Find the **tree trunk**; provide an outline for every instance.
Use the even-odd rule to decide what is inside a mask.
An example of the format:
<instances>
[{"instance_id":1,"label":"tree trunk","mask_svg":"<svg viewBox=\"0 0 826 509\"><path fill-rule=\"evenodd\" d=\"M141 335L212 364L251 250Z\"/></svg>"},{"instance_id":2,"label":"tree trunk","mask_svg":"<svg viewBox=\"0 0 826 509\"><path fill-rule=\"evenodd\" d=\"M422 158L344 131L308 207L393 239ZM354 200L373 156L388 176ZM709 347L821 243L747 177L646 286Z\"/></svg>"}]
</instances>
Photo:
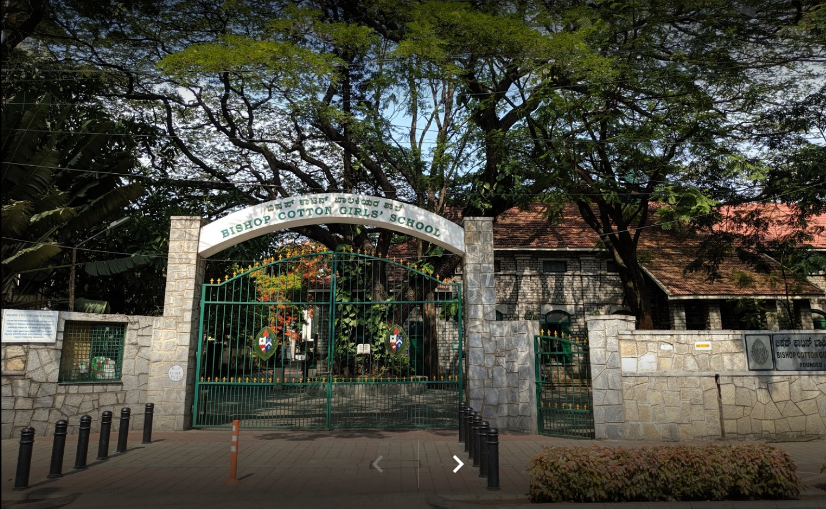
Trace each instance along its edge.
<instances>
[{"instance_id":1,"label":"tree trunk","mask_svg":"<svg viewBox=\"0 0 826 509\"><path fill-rule=\"evenodd\" d=\"M423 307L423 335L422 339L423 343L425 369L424 374L430 380L438 380L440 374L439 363L438 334L437 336L438 310L435 301L434 287L426 294L426 302Z\"/></svg>"},{"instance_id":2,"label":"tree trunk","mask_svg":"<svg viewBox=\"0 0 826 509\"><path fill-rule=\"evenodd\" d=\"M623 289L624 301L631 309L636 318L636 329L641 330L649 330L654 329L652 309L647 293L647 282L642 268L639 263L635 244L629 235L620 234L616 242L609 243L609 247L618 266Z\"/></svg>"}]
</instances>

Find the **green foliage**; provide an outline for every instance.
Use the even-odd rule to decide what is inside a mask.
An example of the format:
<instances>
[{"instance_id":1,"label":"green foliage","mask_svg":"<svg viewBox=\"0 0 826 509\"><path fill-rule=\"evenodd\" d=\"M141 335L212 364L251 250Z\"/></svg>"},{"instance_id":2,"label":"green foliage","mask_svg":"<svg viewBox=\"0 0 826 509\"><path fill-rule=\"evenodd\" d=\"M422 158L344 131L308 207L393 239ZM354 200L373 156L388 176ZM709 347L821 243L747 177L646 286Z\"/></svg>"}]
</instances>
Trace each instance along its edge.
<instances>
[{"instance_id":1,"label":"green foliage","mask_svg":"<svg viewBox=\"0 0 826 509\"><path fill-rule=\"evenodd\" d=\"M143 188L138 184L117 185L118 181L114 176L128 171L135 162L129 158L119 158L106 153L113 147L107 146L105 133L113 128L111 123L94 119L87 120L75 135L60 132L70 120L69 108L52 105L52 96L48 93L41 96L20 92L11 99L2 111L3 144L2 151L2 233L8 240L4 241L2 252L4 286L19 273L33 272L47 267L63 251L59 246L80 234L88 236L88 231L113 216L123 212L124 207L143 193ZM83 170L94 167L96 162L106 164L111 176L72 172L76 168ZM34 280L39 280L44 287L49 285L43 274L34 274ZM119 264L110 264L109 270L117 268Z\"/></svg>"},{"instance_id":2,"label":"green foliage","mask_svg":"<svg viewBox=\"0 0 826 509\"><path fill-rule=\"evenodd\" d=\"M794 499L803 487L795 464L787 453L781 449L763 444L709 445L699 446L660 446L635 448L575 447L546 447L530 460L530 498L532 502L589 502L594 503L729 500Z\"/></svg>"}]
</instances>

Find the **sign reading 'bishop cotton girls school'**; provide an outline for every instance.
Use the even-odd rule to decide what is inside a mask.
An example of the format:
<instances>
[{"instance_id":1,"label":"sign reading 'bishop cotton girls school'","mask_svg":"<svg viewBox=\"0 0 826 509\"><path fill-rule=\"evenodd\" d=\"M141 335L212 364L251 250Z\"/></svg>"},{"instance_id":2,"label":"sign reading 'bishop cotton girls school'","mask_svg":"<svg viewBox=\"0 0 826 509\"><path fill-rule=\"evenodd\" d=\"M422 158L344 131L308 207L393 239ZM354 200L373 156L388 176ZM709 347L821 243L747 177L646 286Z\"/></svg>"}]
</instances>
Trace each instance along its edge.
<instances>
[{"instance_id":1,"label":"sign reading 'bishop cotton girls school'","mask_svg":"<svg viewBox=\"0 0 826 509\"><path fill-rule=\"evenodd\" d=\"M327 223L341 223L369 225L388 229L420 238L460 255L464 254L464 233L462 228L449 220L413 205L386 198L342 193L326 193L298 196L271 201L235 212L204 226L201 230L199 244L199 255L208 257L232 245L273 231L303 226Z\"/></svg>"}]
</instances>

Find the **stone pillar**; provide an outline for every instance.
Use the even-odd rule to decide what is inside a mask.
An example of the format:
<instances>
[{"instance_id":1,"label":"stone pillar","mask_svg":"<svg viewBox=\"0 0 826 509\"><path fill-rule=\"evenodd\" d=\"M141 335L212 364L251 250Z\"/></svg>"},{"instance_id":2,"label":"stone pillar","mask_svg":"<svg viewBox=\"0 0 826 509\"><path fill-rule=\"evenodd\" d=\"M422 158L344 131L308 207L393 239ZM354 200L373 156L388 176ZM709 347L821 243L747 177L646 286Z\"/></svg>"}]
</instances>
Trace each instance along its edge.
<instances>
[{"instance_id":1,"label":"stone pillar","mask_svg":"<svg viewBox=\"0 0 826 509\"><path fill-rule=\"evenodd\" d=\"M205 260L198 255L199 233L204 221L199 217L176 216L171 218L166 287L163 316L155 319L150 357L150 369L147 393L147 402L155 403L154 428L160 430L180 430L190 428L192 421L191 408L193 401L196 363L195 359L198 342L196 337L199 325L201 288L205 270ZM178 365L183 370L183 376L178 382L170 379L170 368Z\"/></svg>"},{"instance_id":2,"label":"stone pillar","mask_svg":"<svg viewBox=\"0 0 826 509\"><path fill-rule=\"evenodd\" d=\"M465 299L465 332L467 339L466 346L468 400L471 408L478 412L497 429L537 433L537 421L533 337L539 333L537 322L520 320L496 322L496 302L494 272L493 228L492 217L464 218L466 255L464 259L463 276Z\"/></svg>"},{"instance_id":3,"label":"stone pillar","mask_svg":"<svg viewBox=\"0 0 826 509\"><path fill-rule=\"evenodd\" d=\"M635 330L635 318L630 316L615 315L589 316L586 321L590 354L595 433L595 439L624 439L623 387L618 335Z\"/></svg>"},{"instance_id":4,"label":"stone pillar","mask_svg":"<svg viewBox=\"0 0 826 509\"><path fill-rule=\"evenodd\" d=\"M485 419L491 421L497 414L497 407L490 406L483 412L485 397L485 381L505 380L505 366L486 365L486 354L494 354L496 350L496 341L491 338L490 324L495 322L495 301L493 239L493 223L490 217L470 217L464 219L465 245L466 252L463 262L463 282L465 302L465 333L467 337L466 345L468 402L470 406L478 412L482 412Z\"/></svg>"},{"instance_id":5,"label":"stone pillar","mask_svg":"<svg viewBox=\"0 0 826 509\"><path fill-rule=\"evenodd\" d=\"M706 330L722 330L722 320L720 304L717 302L712 301L707 304L707 315Z\"/></svg>"},{"instance_id":6,"label":"stone pillar","mask_svg":"<svg viewBox=\"0 0 826 509\"><path fill-rule=\"evenodd\" d=\"M683 303L679 301L669 301L670 321L670 328L673 330L686 330L686 320L685 307Z\"/></svg>"}]
</instances>

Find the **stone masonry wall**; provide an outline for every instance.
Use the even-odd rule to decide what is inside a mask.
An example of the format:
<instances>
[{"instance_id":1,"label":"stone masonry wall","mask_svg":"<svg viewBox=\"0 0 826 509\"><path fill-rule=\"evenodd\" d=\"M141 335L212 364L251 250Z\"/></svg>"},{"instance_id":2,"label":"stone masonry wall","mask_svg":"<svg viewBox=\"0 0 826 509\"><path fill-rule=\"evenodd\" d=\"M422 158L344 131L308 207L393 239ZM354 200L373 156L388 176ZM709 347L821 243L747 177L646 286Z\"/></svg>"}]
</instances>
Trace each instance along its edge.
<instances>
[{"instance_id":1,"label":"stone masonry wall","mask_svg":"<svg viewBox=\"0 0 826 509\"><path fill-rule=\"evenodd\" d=\"M621 308L622 296L619 276L607 270L607 260L601 257L547 252L510 252L496 251L495 257L499 270L496 274L496 310L502 313L504 320L521 320L532 315L542 328L545 314L551 311L563 311L571 316L571 333L575 336L583 336L586 331L586 319L596 313L609 314ZM565 261L567 271L558 273L544 272L543 265L547 261Z\"/></svg>"},{"instance_id":2,"label":"stone masonry wall","mask_svg":"<svg viewBox=\"0 0 826 509\"><path fill-rule=\"evenodd\" d=\"M618 336L621 358L624 415L624 438L651 440L705 440L714 439L753 440L806 440L826 438L826 372L796 371L748 371L743 341L743 331L630 331ZM711 342L712 351L695 350L695 342Z\"/></svg>"},{"instance_id":3,"label":"stone masonry wall","mask_svg":"<svg viewBox=\"0 0 826 509\"><path fill-rule=\"evenodd\" d=\"M131 408L133 416L130 422L131 429L142 429L143 421L140 417L147 402L147 386L153 322L152 317L59 312L56 343L4 343L2 347L2 439L18 437L23 427L32 426L40 436L53 433L55 423L62 418L69 422L69 433L76 433L80 417L87 414L92 417L92 432L99 431L100 415L105 410L113 411L113 430L118 430L120 410L124 407ZM58 383L58 378L66 321L99 322L127 322L121 382L101 383Z\"/></svg>"},{"instance_id":4,"label":"stone masonry wall","mask_svg":"<svg viewBox=\"0 0 826 509\"><path fill-rule=\"evenodd\" d=\"M510 321L490 323L491 340L485 343L483 349L475 349L469 353L469 364L474 376L469 378L468 390L472 408L481 414L482 418L498 429L531 433L537 433L537 421L535 375L535 359L533 353L533 337L540 332L535 321Z\"/></svg>"},{"instance_id":5,"label":"stone masonry wall","mask_svg":"<svg viewBox=\"0 0 826 509\"><path fill-rule=\"evenodd\" d=\"M468 405L480 413L484 404L484 383L489 370L485 365L485 352L493 352L497 349L495 341L491 336L490 324L495 322L495 298L493 248L493 226L491 218L479 217L470 217L463 220L466 254L463 261L462 279L465 304L464 329L467 339L465 352L468 394ZM498 410L491 406L488 410L488 415L498 415Z\"/></svg>"},{"instance_id":6,"label":"stone masonry wall","mask_svg":"<svg viewBox=\"0 0 826 509\"><path fill-rule=\"evenodd\" d=\"M595 439L623 439L623 425L625 421L622 390L623 384L620 362L618 336L634 329L634 318L626 316L594 316L588 318L588 340L591 368Z\"/></svg>"},{"instance_id":7,"label":"stone masonry wall","mask_svg":"<svg viewBox=\"0 0 826 509\"><path fill-rule=\"evenodd\" d=\"M151 353L151 367L147 391L147 395L155 404L154 428L162 430L181 430L191 428L194 393L197 347L197 334L200 316L200 296L205 270L205 260L198 255L198 245L201 227L204 221L199 217L176 216L171 218L166 287L163 316L155 319ZM181 366L184 378L174 382L169 376L169 369L174 366Z\"/></svg>"}]
</instances>

